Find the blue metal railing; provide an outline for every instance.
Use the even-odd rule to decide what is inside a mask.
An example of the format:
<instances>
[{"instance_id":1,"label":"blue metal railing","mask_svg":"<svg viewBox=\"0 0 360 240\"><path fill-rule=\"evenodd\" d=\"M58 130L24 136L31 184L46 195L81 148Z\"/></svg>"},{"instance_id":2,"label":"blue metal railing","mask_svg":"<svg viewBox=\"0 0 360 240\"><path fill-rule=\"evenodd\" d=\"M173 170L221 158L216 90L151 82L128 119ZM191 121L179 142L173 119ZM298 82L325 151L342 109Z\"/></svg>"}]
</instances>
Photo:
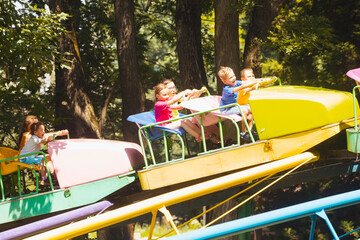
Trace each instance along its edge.
<instances>
[{"instance_id":1,"label":"blue metal railing","mask_svg":"<svg viewBox=\"0 0 360 240\"><path fill-rule=\"evenodd\" d=\"M357 116L357 112L356 108L357 106L356 101L357 103L356 96L356 92L355 94L356 89L360 88L360 85L356 86L353 89L353 101L354 113L355 127L354 125L355 131L358 131Z\"/></svg>"},{"instance_id":2,"label":"blue metal railing","mask_svg":"<svg viewBox=\"0 0 360 240\"><path fill-rule=\"evenodd\" d=\"M173 240L213 239L227 236L231 236L265 227L301 218L311 216L312 222L309 239L312 240L314 236L315 226L317 217L324 219L332 234L335 240L352 233L350 232L339 237L326 214L326 211L329 211L353 205L360 203L360 190L357 190L345 193L319 199L291 206L248 217L212 226L205 229L197 230L178 235L166 239Z\"/></svg>"}]
</instances>

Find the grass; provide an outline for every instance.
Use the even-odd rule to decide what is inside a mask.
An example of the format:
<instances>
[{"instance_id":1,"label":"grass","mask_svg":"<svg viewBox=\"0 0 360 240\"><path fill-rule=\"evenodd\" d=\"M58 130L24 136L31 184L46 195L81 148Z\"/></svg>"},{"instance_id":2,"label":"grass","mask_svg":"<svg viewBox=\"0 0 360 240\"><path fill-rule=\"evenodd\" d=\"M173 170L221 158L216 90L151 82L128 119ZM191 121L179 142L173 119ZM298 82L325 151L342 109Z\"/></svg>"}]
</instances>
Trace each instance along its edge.
<instances>
[{"instance_id":1,"label":"grass","mask_svg":"<svg viewBox=\"0 0 360 240\"><path fill-rule=\"evenodd\" d=\"M152 238L156 238L160 237L174 229L171 226L167 221L163 221L157 220L153 231ZM144 223L136 223L135 228L135 234L134 240L139 240L148 239L149 234L150 230L150 224ZM186 225L177 230L181 233L183 233L201 228L203 226L202 223L195 219ZM175 231L174 231L165 236L167 237L171 236L176 235ZM177 226L181 224L179 221L175 220L175 225L178 225Z\"/></svg>"}]
</instances>

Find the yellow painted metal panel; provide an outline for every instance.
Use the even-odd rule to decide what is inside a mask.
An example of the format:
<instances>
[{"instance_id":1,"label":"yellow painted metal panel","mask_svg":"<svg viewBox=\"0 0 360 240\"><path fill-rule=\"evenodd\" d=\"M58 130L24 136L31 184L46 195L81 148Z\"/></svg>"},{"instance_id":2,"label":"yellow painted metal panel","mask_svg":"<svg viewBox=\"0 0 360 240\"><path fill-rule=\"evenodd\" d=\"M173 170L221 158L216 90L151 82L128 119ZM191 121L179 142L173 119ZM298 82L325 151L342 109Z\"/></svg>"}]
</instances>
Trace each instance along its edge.
<instances>
[{"instance_id":1,"label":"yellow painted metal panel","mask_svg":"<svg viewBox=\"0 0 360 240\"><path fill-rule=\"evenodd\" d=\"M263 163L274 159L272 153L264 151L265 145L265 141L260 143L248 145L200 156L193 158L180 161L165 165L163 165L145 170L139 172L139 178L143 189L146 190L154 189L175 184L206 177L234 170Z\"/></svg>"},{"instance_id":2,"label":"yellow painted metal panel","mask_svg":"<svg viewBox=\"0 0 360 240\"><path fill-rule=\"evenodd\" d=\"M269 139L265 141L203 156L148 169L139 172L140 181L144 190L148 190L202 178L234 170L257 165L266 162L298 154L328 139L348 127L353 126L353 120L345 120L353 118L353 101L352 94L345 92L320 88L297 86L279 86L266 88L251 92L250 103L260 139Z\"/></svg>"},{"instance_id":3,"label":"yellow painted metal panel","mask_svg":"<svg viewBox=\"0 0 360 240\"><path fill-rule=\"evenodd\" d=\"M249 100L260 139L269 139L290 134L304 131L335 123L345 119L353 118L353 101L352 94L347 92L312 87L294 86L275 86L251 92L251 96Z\"/></svg>"},{"instance_id":4,"label":"yellow painted metal panel","mask_svg":"<svg viewBox=\"0 0 360 240\"><path fill-rule=\"evenodd\" d=\"M354 119L349 119L337 123L310 130L284 136L265 141L257 142L253 144L243 145L239 147L201 156L156 167L145 170L139 171L139 177L143 190L149 190L159 188L184 182L202 178L234 170L258 165L267 162L295 155L303 152L335 135L341 131L354 125Z\"/></svg>"},{"instance_id":5,"label":"yellow painted metal panel","mask_svg":"<svg viewBox=\"0 0 360 240\"><path fill-rule=\"evenodd\" d=\"M292 168L310 159L314 162L319 157L309 152L301 154L277 161L266 164L211 180L164 194L139 202L104 213L95 217L90 218L61 227L27 238L28 239L66 239L71 238L109 226L159 209L164 206L169 206L198 197L225 189L266 176Z\"/></svg>"}]
</instances>

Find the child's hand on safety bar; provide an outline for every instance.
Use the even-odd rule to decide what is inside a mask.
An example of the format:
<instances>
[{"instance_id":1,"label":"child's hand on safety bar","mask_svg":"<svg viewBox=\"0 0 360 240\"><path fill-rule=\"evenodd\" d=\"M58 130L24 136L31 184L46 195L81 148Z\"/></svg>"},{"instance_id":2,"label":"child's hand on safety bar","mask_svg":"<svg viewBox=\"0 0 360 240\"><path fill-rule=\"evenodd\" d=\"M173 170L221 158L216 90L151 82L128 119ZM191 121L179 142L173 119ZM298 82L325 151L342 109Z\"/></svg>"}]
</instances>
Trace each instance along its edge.
<instances>
[{"instance_id":1,"label":"child's hand on safety bar","mask_svg":"<svg viewBox=\"0 0 360 240\"><path fill-rule=\"evenodd\" d=\"M70 132L66 129L64 130L59 131L59 134L56 135L62 136L70 134L68 133Z\"/></svg>"},{"instance_id":2,"label":"child's hand on safety bar","mask_svg":"<svg viewBox=\"0 0 360 240\"><path fill-rule=\"evenodd\" d=\"M53 135L52 137L51 135L47 137L46 142L51 142L53 139Z\"/></svg>"}]
</instances>

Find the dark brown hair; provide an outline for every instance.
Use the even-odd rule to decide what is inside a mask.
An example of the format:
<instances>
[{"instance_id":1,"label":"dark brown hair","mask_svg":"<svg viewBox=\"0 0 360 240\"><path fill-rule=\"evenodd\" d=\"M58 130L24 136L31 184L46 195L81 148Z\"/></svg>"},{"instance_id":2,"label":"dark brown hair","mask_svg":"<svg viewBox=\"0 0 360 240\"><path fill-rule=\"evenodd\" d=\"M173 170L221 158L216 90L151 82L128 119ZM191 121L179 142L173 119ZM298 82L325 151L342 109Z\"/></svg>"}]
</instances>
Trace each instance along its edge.
<instances>
[{"instance_id":1,"label":"dark brown hair","mask_svg":"<svg viewBox=\"0 0 360 240\"><path fill-rule=\"evenodd\" d=\"M30 132L33 136L34 134L34 132L38 130L41 125L45 125L43 123L39 121L40 122L33 123L30 128Z\"/></svg>"}]
</instances>

